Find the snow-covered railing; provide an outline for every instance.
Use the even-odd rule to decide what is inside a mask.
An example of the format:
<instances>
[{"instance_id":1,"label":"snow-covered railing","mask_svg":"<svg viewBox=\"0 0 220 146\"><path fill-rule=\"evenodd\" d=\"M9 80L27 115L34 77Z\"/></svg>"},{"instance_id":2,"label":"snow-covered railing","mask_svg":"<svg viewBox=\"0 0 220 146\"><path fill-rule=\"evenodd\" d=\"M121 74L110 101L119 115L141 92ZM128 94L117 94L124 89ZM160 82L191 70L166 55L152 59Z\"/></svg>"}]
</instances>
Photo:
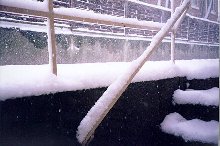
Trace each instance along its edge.
<instances>
[{"instance_id":1,"label":"snow-covered railing","mask_svg":"<svg viewBox=\"0 0 220 146\"><path fill-rule=\"evenodd\" d=\"M164 24L156 22L150 21L140 21L136 19L132 18L128 18L112 16L108 15L98 14L91 11L81 10L74 8L53 8L53 0L45 0L44 2L30 1L26 0L24 1L12 0L8 0L6 1L1 1L0 6L0 11L5 12L9 12L17 14L45 17L47 18L47 26L48 40L49 62L50 63L53 74L57 75L56 53L55 42L54 20L54 19L67 20L71 20L90 23L96 24L100 24L116 26L127 28L137 28L141 29L160 30Z\"/></svg>"},{"instance_id":2,"label":"snow-covered railing","mask_svg":"<svg viewBox=\"0 0 220 146\"><path fill-rule=\"evenodd\" d=\"M126 89L131 82L134 77L139 71L148 59L155 49L159 46L163 39L175 24L179 25L177 21L185 12L188 8L190 4L190 0L184 0L184 1L181 6L178 7L167 22L161 29L153 38L150 44L141 56L132 62L126 71L113 82L98 100L95 104L90 110L81 122L78 128L77 135L78 140L82 145L86 145L90 140L93 136L96 129L117 101L121 95Z\"/></svg>"}]
</instances>

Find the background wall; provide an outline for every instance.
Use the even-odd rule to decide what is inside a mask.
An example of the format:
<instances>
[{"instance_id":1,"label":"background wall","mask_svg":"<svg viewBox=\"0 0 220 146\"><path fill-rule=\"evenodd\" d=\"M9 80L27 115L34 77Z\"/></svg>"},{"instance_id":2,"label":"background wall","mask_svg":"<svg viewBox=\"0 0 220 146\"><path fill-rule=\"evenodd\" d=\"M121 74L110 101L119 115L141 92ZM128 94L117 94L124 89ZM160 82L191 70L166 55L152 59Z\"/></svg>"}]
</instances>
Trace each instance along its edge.
<instances>
[{"instance_id":1,"label":"background wall","mask_svg":"<svg viewBox=\"0 0 220 146\"><path fill-rule=\"evenodd\" d=\"M82 36L64 35L56 35L57 45L57 62L62 64L75 63L83 63L106 62L112 62L131 61L135 59L141 55L147 47L151 41L137 40L130 40L109 38L97 37ZM0 28L0 35L4 37L0 37L0 65L7 65L44 64L48 64L48 59L47 40L46 33L31 32L27 31L23 31L12 29L4 29ZM203 45L192 44L176 43L175 58L180 60L185 59L208 59L219 58L219 46ZM149 60L170 60L170 42L163 42L159 47L152 55Z\"/></svg>"}]
</instances>

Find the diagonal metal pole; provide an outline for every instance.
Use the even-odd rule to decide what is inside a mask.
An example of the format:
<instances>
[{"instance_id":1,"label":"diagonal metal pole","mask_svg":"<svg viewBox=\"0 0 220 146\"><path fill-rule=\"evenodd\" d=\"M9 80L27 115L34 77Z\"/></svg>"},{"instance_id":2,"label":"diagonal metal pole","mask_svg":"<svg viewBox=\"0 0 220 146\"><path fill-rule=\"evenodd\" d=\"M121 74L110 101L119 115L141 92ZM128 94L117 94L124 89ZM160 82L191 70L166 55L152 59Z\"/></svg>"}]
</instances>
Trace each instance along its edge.
<instances>
[{"instance_id":1,"label":"diagonal metal pole","mask_svg":"<svg viewBox=\"0 0 220 146\"><path fill-rule=\"evenodd\" d=\"M187 8L190 4L190 0L184 0L183 4L180 7L176 8L176 10L169 20L167 22L161 29L153 38L151 43L150 44L141 56L132 62L129 69L123 74L114 82L112 83L104 93L90 110L81 122L79 126L78 127L77 136L78 140L82 145L86 145L87 143L94 134L95 130L98 126L117 101L121 95L126 89L131 82L134 77L145 63L150 56L153 52L160 44L163 39L166 35L169 32L176 22L181 15Z\"/></svg>"},{"instance_id":2,"label":"diagonal metal pole","mask_svg":"<svg viewBox=\"0 0 220 146\"><path fill-rule=\"evenodd\" d=\"M173 31L171 31L171 60L175 65L175 32ZM175 8L175 0L171 0L171 15L173 15Z\"/></svg>"}]
</instances>

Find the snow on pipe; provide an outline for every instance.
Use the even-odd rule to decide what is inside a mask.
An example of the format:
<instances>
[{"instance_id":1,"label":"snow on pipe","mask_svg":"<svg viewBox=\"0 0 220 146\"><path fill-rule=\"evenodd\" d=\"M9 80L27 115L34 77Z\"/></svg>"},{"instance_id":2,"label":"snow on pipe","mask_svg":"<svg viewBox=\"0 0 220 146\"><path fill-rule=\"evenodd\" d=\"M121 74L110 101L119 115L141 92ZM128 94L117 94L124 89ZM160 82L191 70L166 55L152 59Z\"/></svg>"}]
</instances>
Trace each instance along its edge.
<instances>
[{"instance_id":1,"label":"snow on pipe","mask_svg":"<svg viewBox=\"0 0 220 146\"><path fill-rule=\"evenodd\" d=\"M141 56L132 62L124 74L123 74L117 78L117 80L113 82L90 110L87 114L83 119L78 127L77 134L76 136L79 142L83 145L87 144L87 143L93 135L95 131L95 130L116 102L121 95L125 90L127 88L131 81L144 64L149 57L155 49L157 47L158 47L162 40L165 36L170 30L181 15L187 8L190 4L190 0L185 0L182 4L182 5L177 8L171 17L167 22L161 29L153 38L151 43L150 44Z\"/></svg>"},{"instance_id":2,"label":"snow on pipe","mask_svg":"<svg viewBox=\"0 0 220 146\"><path fill-rule=\"evenodd\" d=\"M97 23L101 24L118 26L122 27L126 27L144 29L159 30L164 24L162 23L150 21L140 21L136 19L132 18L127 18L114 16L103 14L99 14L92 11L82 10L75 8L54 8L53 10L54 18L56 18L64 20L71 20L83 22L93 23ZM0 10L17 13L30 15L47 17L51 14L49 14L48 3L49 0L45 0L44 2L38 2L26 0L22 1L14 0L8 0L6 1L2 1L0 4Z\"/></svg>"},{"instance_id":3,"label":"snow on pipe","mask_svg":"<svg viewBox=\"0 0 220 146\"><path fill-rule=\"evenodd\" d=\"M172 31L171 34L171 55L170 53L171 57L171 61L175 64L175 55L174 57L175 51L175 31ZM169 1L171 2L171 14L172 16L175 10L175 6L174 8L175 2L174 0ZM179 17L178 21L180 19Z\"/></svg>"},{"instance_id":4,"label":"snow on pipe","mask_svg":"<svg viewBox=\"0 0 220 146\"><path fill-rule=\"evenodd\" d=\"M181 16L177 21L173 27L173 28L174 33L176 33L178 28L182 22L184 17L185 17L187 12L189 8L188 6L187 8Z\"/></svg>"},{"instance_id":5,"label":"snow on pipe","mask_svg":"<svg viewBox=\"0 0 220 146\"><path fill-rule=\"evenodd\" d=\"M109 25L113 25L123 27L136 28L147 29L156 30L160 30L164 24L162 23L151 21L141 21L134 18L129 18L113 16L105 14L102 14L96 13L92 11L82 10L75 8L54 8L54 11L55 17L62 19L72 19L78 21L85 22L102 24Z\"/></svg>"}]
</instances>

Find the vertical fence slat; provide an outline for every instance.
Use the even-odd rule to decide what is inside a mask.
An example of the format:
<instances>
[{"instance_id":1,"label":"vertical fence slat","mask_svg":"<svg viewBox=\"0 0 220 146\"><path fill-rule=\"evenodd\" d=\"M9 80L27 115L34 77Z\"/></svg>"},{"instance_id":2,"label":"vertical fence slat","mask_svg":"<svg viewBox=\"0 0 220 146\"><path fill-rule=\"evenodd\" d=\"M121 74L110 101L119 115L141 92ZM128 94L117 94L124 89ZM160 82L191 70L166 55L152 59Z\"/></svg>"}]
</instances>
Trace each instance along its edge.
<instances>
[{"instance_id":1,"label":"vertical fence slat","mask_svg":"<svg viewBox=\"0 0 220 146\"><path fill-rule=\"evenodd\" d=\"M49 15L47 19L47 30L48 40L48 44L49 60L49 64L51 68L52 73L56 75L57 75L57 71L56 54L56 41L55 37L54 22L53 5L53 0L48 0L48 3Z\"/></svg>"}]
</instances>

